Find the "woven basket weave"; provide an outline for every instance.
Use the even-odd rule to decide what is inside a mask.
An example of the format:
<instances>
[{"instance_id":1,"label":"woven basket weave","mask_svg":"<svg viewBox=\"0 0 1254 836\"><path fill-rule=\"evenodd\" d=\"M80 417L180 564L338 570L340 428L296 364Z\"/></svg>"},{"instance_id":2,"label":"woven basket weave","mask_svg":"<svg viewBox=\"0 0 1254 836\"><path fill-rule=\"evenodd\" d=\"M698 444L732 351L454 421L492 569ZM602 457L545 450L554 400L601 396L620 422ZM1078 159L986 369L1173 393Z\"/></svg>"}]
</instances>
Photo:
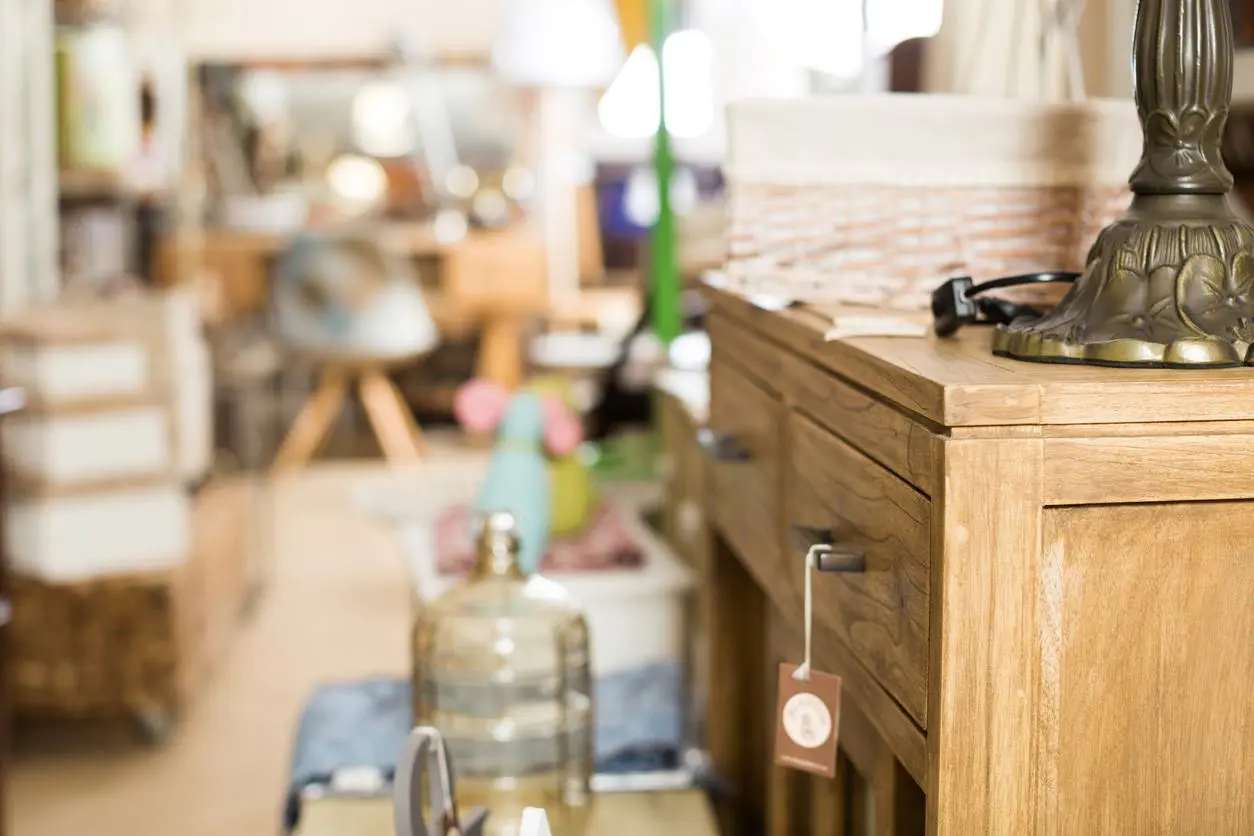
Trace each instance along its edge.
<instances>
[{"instance_id":1,"label":"woven basket weave","mask_svg":"<svg viewBox=\"0 0 1254 836\"><path fill-rule=\"evenodd\" d=\"M189 654L202 617L187 582L192 578L181 569L171 573L114 577L71 584L52 584L26 577L14 578L13 699L17 715L36 717L113 718L148 712L175 713L190 690Z\"/></svg>"},{"instance_id":2,"label":"woven basket weave","mask_svg":"<svg viewBox=\"0 0 1254 836\"><path fill-rule=\"evenodd\" d=\"M1141 132L1132 101L1097 101L1075 104L1046 104L962 96L829 96L802 100L737 103L729 109L730 155L727 170L730 198L727 282L735 291L813 302L856 304L913 309L926 308L931 291L950 275L971 275L979 279L1040 270L1078 270L1098 232L1126 209L1131 197L1126 181L1141 153Z\"/></svg>"}]
</instances>

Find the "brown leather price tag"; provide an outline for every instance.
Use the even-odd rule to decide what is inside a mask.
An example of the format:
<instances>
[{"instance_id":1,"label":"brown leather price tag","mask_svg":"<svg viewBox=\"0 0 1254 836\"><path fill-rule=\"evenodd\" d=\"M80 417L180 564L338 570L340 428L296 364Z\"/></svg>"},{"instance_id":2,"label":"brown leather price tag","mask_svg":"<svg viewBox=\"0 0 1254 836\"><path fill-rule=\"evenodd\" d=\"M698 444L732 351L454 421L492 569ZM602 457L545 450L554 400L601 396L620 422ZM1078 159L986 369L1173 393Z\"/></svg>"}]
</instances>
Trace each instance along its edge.
<instances>
[{"instance_id":1,"label":"brown leather price tag","mask_svg":"<svg viewBox=\"0 0 1254 836\"><path fill-rule=\"evenodd\" d=\"M779 676L774 761L778 765L826 777L835 777L840 713L841 681L839 677L811 670L801 679L794 678L799 666L780 664Z\"/></svg>"}]
</instances>

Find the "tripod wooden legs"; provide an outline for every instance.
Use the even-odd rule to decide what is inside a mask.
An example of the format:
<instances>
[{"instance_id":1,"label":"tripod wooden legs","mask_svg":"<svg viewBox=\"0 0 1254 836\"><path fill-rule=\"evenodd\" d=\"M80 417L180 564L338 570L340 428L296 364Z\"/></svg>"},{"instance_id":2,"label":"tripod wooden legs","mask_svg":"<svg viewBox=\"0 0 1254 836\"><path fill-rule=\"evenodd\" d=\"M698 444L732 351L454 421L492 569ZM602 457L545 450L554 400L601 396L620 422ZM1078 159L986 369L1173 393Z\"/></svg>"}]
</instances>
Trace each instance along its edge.
<instances>
[{"instance_id":1,"label":"tripod wooden legs","mask_svg":"<svg viewBox=\"0 0 1254 836\"><path fill-rule=\"evenodd\" d=\"M381 369L374 367L357 368L348 372L339 366L325 368L314 392L301 410L274 460L273 467L276 471L295 469L307 465L320 448L337 418L352 377L356 378L360 398L372 428L386 457L396 463L415 461L428 451L425 439L398 389Z\"/></svg>"},{"instance_id":2,"label":"tripod wooden legs","mask_svg":"<svg viewBox=\"0 0 1254 836\"><path fill-rule=\"evenodd\" d=\"M324 441L337 417L347 390L348 381L342 370L335 368L326 368L323 372L315 391L305 403L279 449L273 464L274 470L286 470L304 466L310 461Z\"/></svg>"},{"instance_id":3,"label":"tripod wooden legs","mask_svg":"<svg viewBox=\"0 0 1254 836\"><path fill-rule=\"evenodd\" d=\"M426 442L418 425L399 391L389 378L378 369L372 369L365 372L359 380L360 397L375 434L385 455L391 460L414 460L427 452Z\"/></svg>"}]
</instances>

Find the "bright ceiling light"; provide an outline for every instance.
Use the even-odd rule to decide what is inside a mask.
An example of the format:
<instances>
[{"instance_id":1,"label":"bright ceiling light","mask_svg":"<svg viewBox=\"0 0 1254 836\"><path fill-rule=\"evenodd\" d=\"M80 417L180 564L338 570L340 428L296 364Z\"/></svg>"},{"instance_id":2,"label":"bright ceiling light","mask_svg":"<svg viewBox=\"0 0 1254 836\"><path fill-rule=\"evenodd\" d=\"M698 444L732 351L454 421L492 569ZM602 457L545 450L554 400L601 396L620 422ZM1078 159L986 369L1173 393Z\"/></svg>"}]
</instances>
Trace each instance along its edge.
<instances>
[{"instance_id":1,"label":"bright ceiling light","mask_svg":"<svg viewBox=\"0 0 1254 836\"><path fill-rule=\"evenodd\" d=\"M637 168L629 175L624 194L624 211L628 219L639 228L650 228L657 220L660 210L656 172L651 168ZM674 171L670 186L671 205L675 214L682 217L690 213L696 206L699 200L699 190L695 175L690 168L680 167Z\"/></svg>"},{"instance_id":2,"label":"bright ceiling light","mask_svg":"<svg viewBox=\"0 0 1254 836\"><path fill-rule=\"evenodd\" d=\"M662 53L666 71L666 125L673 135L680 138L699 138L710 130L716 120L713 76L714 50L708 36L697 30L684 30L671 34L663 44ZM655 52L646 44L635 48L599 102L598 113L602 126L610 135L626 139L641 139L651 137L657 132L660 122L658 64Z\"/></svg>"},{"instance_id":3,"label":"bright ceiling light","mask_svg":"<svg viewBox=\"0 0 1254 836\"><path fill-rule=\"evenodd\" d=\"M445 182L445 188L448 193L457 198L464 200L468 200L473 197L480 184L478 174L469 166L462 164L450 171Z\"/></svg>"},{"instance_id":4,"label":"bright ceiling light","mask_svg":"<svg viewBox=\"0 0 1254 836\"><path fill-rule=\"evenodd\" d=\"M352 208L363 210L381 201L387 192L387 176L381 165L376 160L354 155L343 155L334 159L327 168L326 176L328 185L335 196Z\"/></svg>"},{"instance_id":5,"label":"bright ceiling light","mask_svg":"<svg viewBox=\"0 0 1254 836\"><path fill-rule=\"evenodd\" d=\"M519 202L527 201L534 193L536 185L533 173L528 169L518 166L511 166L504 174L502 180L502 189L506 196L512 200Z\"/></svg>"},{"instance_id":6,"label":"bright ceiling light","mask_svg":"<svg viewBox=\"0 0 1254 836\"><path fill-rule=\"evenodd\" d=\"M239 89L239 95L258 121L264 123L281 120L287 117L289 104L287 80L280 73L267 71L254 71L245 74Z\"/></svg>"},{"instance_id":7,"label":"bright ceiling light","mask_svg":"<svg viewBox=\"0 0 1254 836\"><path fill-rule=\"evenodd\" d=\"M415 132L412 117L412 99L402 85L385 81L373 81L365 84L358 90L352 102L351 121L353 140L358 149L369 155L382 158L402 157L412 152L415 145Z\"/></svg>"},{"instance_id":8,"label":"bright ceiling light","mask_svg":"<svg viewBox=\"0 0 1254 836\"><path fill-rule=\"evenodd\" d=\"M867 4L867 35L871 45L878 51L889 52L899 44L911 39L934 37L940 30L943 18L944 0L873 0Z\"/></svg>"}]
</instances>

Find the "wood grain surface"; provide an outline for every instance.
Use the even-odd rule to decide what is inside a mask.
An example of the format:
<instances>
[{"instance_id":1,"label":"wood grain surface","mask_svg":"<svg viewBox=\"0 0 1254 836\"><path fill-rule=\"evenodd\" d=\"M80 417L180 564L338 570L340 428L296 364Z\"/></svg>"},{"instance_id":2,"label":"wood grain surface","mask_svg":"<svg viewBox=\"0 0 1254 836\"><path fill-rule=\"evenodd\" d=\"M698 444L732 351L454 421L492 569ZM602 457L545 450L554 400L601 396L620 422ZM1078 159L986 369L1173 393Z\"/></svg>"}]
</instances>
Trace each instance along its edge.
<instances>
[{"instance_id":1,"label":"wood grain surface","mask_svg":"<svg viewBox=\"0 0 1254 836\"><path fill-rule=\"evenodd\" d=\"M781 365L780 385L788 402L831 432L930 496L938 490L939 437L926 426L796 355L786 355Z\"/></svg>"},{"instance_id":2,"label":"wood grain surface","mask_svg":"<svg viewBox=\"0 0 1254 836\"><path fill-rule=\"evenodd\" d=\"M718 807L719 832L724 836L755 836L761 832L761 818L766 805L766 782L771 756L768 741L775 678L766 676L768 599L723 538L716 535L711 538L711 560L708 584L710 605L707 627L710 644L707 675L711 697L707 721L707 747L716 772L735 787L739 796L723 800Z\"/></svg>"},{"instance_id":3,"label":"wood grain surface","mask_svg":"<svg viewBox=\"0 0 1254 836\"><path fill-rule=\"evenodd\" d=\"M1035 829L1033 799L1040 789L1032 783L1053 780L1034 770L1033 752L1043 741L1039 738L1036 671L1050 663L1048 654L1037 653L1044 608L1038 606L1035 561L1040 545L1041 442L1035 438L948 442L943 450L947 489L937 510L932 586L932 631L927 784L928 834L982 834L1011 836L1058 831Z\"/></svg>"},{"instance_id":4,"label":"wood grain surface","mask_svg":"<svg viewBox=\"0 0 1254 836\"><path fill-rule=\"evenodd\" d=\"M1254 376L1244 369L1198 370L1115 369L1086 366L1028 363L992 356L990 330L970 327L951 339L907 337L864 337L827 341L824 336L838 310L802 308L773 312L757 308L747 301L723 292L710 290L715 310L729 318L723 332L736 330L734 322L891 403L895 407L933 424L947 427L1127 423L1254 419ZM1198 414L1197 398L1206 397L1205 415Z\"/></svg>"},{"instance_id":5,"label":"wood grain surface","mask_svg":"<svg viewBox=\"0 0 1254 836\"><path fill-rule=\"evenodd\" d=\"M928 499L808 419L796 415L790 422L789 513L792 524L832 528L839 545L866 551L867 571L855 574L816 573L813 583L816 622L848 646L922 728L926 729L929 623L929 577L932 509ZM804 565L799 559L791 561L792 608L803 607Z\"/></svg>"},{"instance_id":6,"label":"wood grain surface","mask_svg":"<svg viewBox=\"0 0 1254 836\"><path fill-rule=\"evenodd\" d=\"M828 342L824 337L832 312L803 308L771 312L714 292L712 415L755 441L755 468L707 493L721 576L739 578L735 586L711 585L710 608L723 614L718 670L725 686L761 689L761 648L746 639L765 619L800 643L803 559L782 538L789 524L832 526L838 542L867 549L865 575L815 577L814 663L843 679L842 788L808 783L808 815L794 815L794 783L741 766L735 779L754 808L797 833L1012 836L1105 833L1243 836L1254 831L1254 632L1249 590L1254 587L1254 375L1248 371L1154 371L1034 365L991 357L987 332L975 329L955 340L868 337ZM711 747L734 747L724 737L757 734L750 703L739 698L711 702Z\"/></svg>"},{"instance_id":7,"label":"wood grain surface","mask_svg":"<svg viewBox=\"0 0 1254 836\"><path fill-rule=\"evenodd\" d=\"M709 425L713 429L736 440L749 453L749 460L741 462L711 462L707 474L708 484L714 516L742 551L756 555L774 565L783 546L781 487L784 414L782 405L730 363L717 357L711 367L711 404ZM769 580L764 574L758 578L761 584ZM750 565L751 571L767 568Z\"/></svg>"},{"instance_id":8,"label":"wood grain surface","mask_svg":"<svg viewBox=\"0 0 1254 836\"><path fill-rule=\"evenodd\" d=\"M1254 612L1248 592L1254 587L1254 544L1250 537L1254 501L1181 505L1140 505L1050 509L1044 516L1043 549L1061 581L1048 600L1055 663L1041 667L1040 692L1058 697L1031 721L1055 739L1057 745L1038 754L1041 765L1056 775L1056 783L1038 796L1048 813L1036 832L1243 834L1254 832L1254 736L1250 732L1254 709L1254 646Z\"/></svg>"}]
</instances>

